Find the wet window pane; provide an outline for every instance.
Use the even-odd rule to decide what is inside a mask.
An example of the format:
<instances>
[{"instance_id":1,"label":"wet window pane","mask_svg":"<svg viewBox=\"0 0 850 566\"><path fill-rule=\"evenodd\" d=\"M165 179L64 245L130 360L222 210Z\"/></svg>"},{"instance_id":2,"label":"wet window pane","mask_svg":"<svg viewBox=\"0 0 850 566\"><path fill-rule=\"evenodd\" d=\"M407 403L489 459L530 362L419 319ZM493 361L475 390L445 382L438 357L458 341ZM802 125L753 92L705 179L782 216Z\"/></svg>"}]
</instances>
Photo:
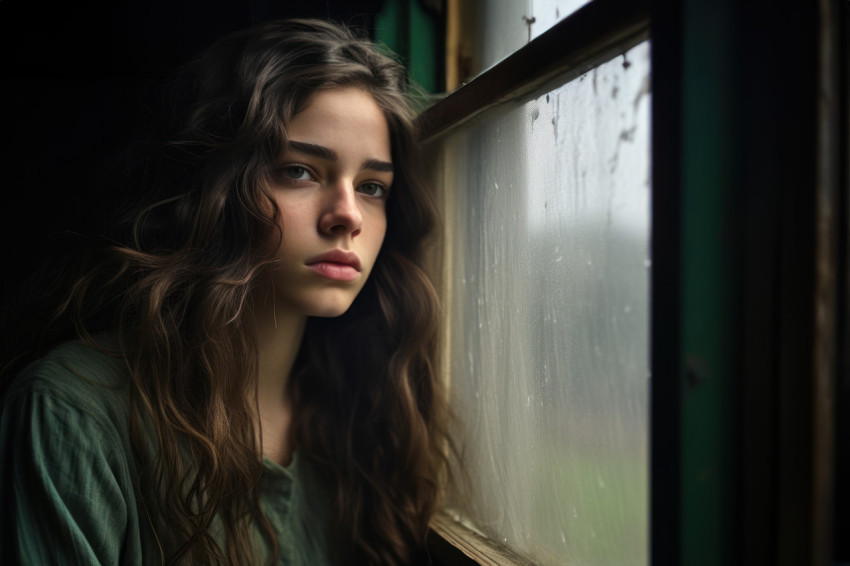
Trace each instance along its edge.
<instances>
[{"instance_id":1,"label":"wet window pane","mask_svg":"<svg viewBox=\"0 0 850 566\"><path fill-rule=\"evenodd\" d=\"M448 354L453 402L466 428L466 458L473 493L455 494L451 505L478 529L539 563L577 566L644 565L648 563L648 331L650 195L649 46L647 41L578 78L517 102L503 104L443 140L449 320Z\"/></svg>"}]
</instances>

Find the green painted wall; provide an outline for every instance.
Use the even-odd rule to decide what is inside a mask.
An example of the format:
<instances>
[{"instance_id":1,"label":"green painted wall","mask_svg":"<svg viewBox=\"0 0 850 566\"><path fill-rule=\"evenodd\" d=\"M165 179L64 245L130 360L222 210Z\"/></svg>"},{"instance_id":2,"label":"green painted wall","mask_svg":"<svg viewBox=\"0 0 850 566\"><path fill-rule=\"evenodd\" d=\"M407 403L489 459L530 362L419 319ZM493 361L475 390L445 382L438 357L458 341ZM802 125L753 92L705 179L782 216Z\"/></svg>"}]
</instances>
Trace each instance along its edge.
<instances>
[{"instance_id":1,"label":"green painted wall","mask_svg":"<svg viewBox=\"0 0 850 566\"><path fill-rule=\"evenodd\" d=\"M387 46L391 50L400 56L408 68L412 82L428 93L433 94L441 92L443 88L441 55L442 27L439 16L426 10L418 0L386 0L383 8L376 18L376 41Z\"/></svg>"}]
</instances>

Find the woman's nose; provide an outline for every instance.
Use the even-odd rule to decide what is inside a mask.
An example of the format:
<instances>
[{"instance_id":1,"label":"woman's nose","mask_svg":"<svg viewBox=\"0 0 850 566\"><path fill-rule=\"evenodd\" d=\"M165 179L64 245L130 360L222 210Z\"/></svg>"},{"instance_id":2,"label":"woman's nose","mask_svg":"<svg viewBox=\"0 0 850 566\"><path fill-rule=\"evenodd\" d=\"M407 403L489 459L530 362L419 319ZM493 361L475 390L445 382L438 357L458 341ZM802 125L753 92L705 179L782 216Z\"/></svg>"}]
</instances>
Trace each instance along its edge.
<instances>
[{"instance_id":1,"label":"woman's nose","mask_svg":"<svg viewBox=\"0 0 850 566\"><path fill-rule=\"evenodd\" d=\"M358 206L356 193L353 184L348 181L341 180L329 188L327 199L320 220L320 230L327 234L350 234L354 236L358 235L362 228L363 217Z\"/></svg>"}]
</instances>

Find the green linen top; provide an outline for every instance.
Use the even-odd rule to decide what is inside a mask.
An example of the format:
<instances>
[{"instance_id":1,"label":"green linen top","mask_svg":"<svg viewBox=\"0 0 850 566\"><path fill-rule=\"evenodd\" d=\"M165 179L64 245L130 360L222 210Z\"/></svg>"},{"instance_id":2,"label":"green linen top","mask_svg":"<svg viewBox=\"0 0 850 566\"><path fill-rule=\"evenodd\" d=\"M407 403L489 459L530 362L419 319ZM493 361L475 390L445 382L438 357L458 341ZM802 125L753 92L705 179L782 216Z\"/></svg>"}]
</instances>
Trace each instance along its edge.
<instances>
[{"instance_id":1,"label":"green linen top","mask_svg":"<svg viewBox=\"0 0 850 566\"><path fill-rule=\"evenodd\" d=\"M128 433L129 387L125 361L108 355L77 341L61 345L47 356L29 365L15 380L0 406L0 511L4 519L0 535L0 563L30 565L142 565L163 563L159 547L139 494L138 476ZM277 534L281 554L278 564L289 566L330 564L333 553L329 547L329 495L318 483L308 464L296 455L286 468L265 459L260 483L260 505ZM253 532L260 556L267 552L258 531Z\"/></svg>"}]
</instances>

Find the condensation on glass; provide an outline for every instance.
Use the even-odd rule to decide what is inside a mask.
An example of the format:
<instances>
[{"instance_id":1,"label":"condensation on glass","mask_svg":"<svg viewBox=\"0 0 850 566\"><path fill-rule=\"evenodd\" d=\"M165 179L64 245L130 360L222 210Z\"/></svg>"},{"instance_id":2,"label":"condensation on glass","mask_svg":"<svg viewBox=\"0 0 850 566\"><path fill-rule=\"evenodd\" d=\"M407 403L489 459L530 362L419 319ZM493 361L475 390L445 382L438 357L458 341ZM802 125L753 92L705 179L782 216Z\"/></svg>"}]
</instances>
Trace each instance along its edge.
<instances>
[{"instance_id":1,"label":"condensation on glass","mask_svg":"<svg viewBox=\"0 0 850 566\"><path fill-rule=\"evenodd\" d=\"M445 198L449 368L454 407L463 424L466 464L471 482L450 497L451 507L475 528L541 564L580 566L645 565L648 561L648 448L650 213L649 42L644 42L580 77L520 101L501 105L442 140Z\"/></svg>"},{"instance_id":2,"label":"condensation on glass","mask_svg":"<svg viewBox=\"0 0 850 566\"><path fill-rule=\"evenodd\" d=\"M479 4L478 8L479 18L478 25L480 72L494 65L541 34L588 2L590 0L490 0Z\"/></svg>"}]
</instances>

